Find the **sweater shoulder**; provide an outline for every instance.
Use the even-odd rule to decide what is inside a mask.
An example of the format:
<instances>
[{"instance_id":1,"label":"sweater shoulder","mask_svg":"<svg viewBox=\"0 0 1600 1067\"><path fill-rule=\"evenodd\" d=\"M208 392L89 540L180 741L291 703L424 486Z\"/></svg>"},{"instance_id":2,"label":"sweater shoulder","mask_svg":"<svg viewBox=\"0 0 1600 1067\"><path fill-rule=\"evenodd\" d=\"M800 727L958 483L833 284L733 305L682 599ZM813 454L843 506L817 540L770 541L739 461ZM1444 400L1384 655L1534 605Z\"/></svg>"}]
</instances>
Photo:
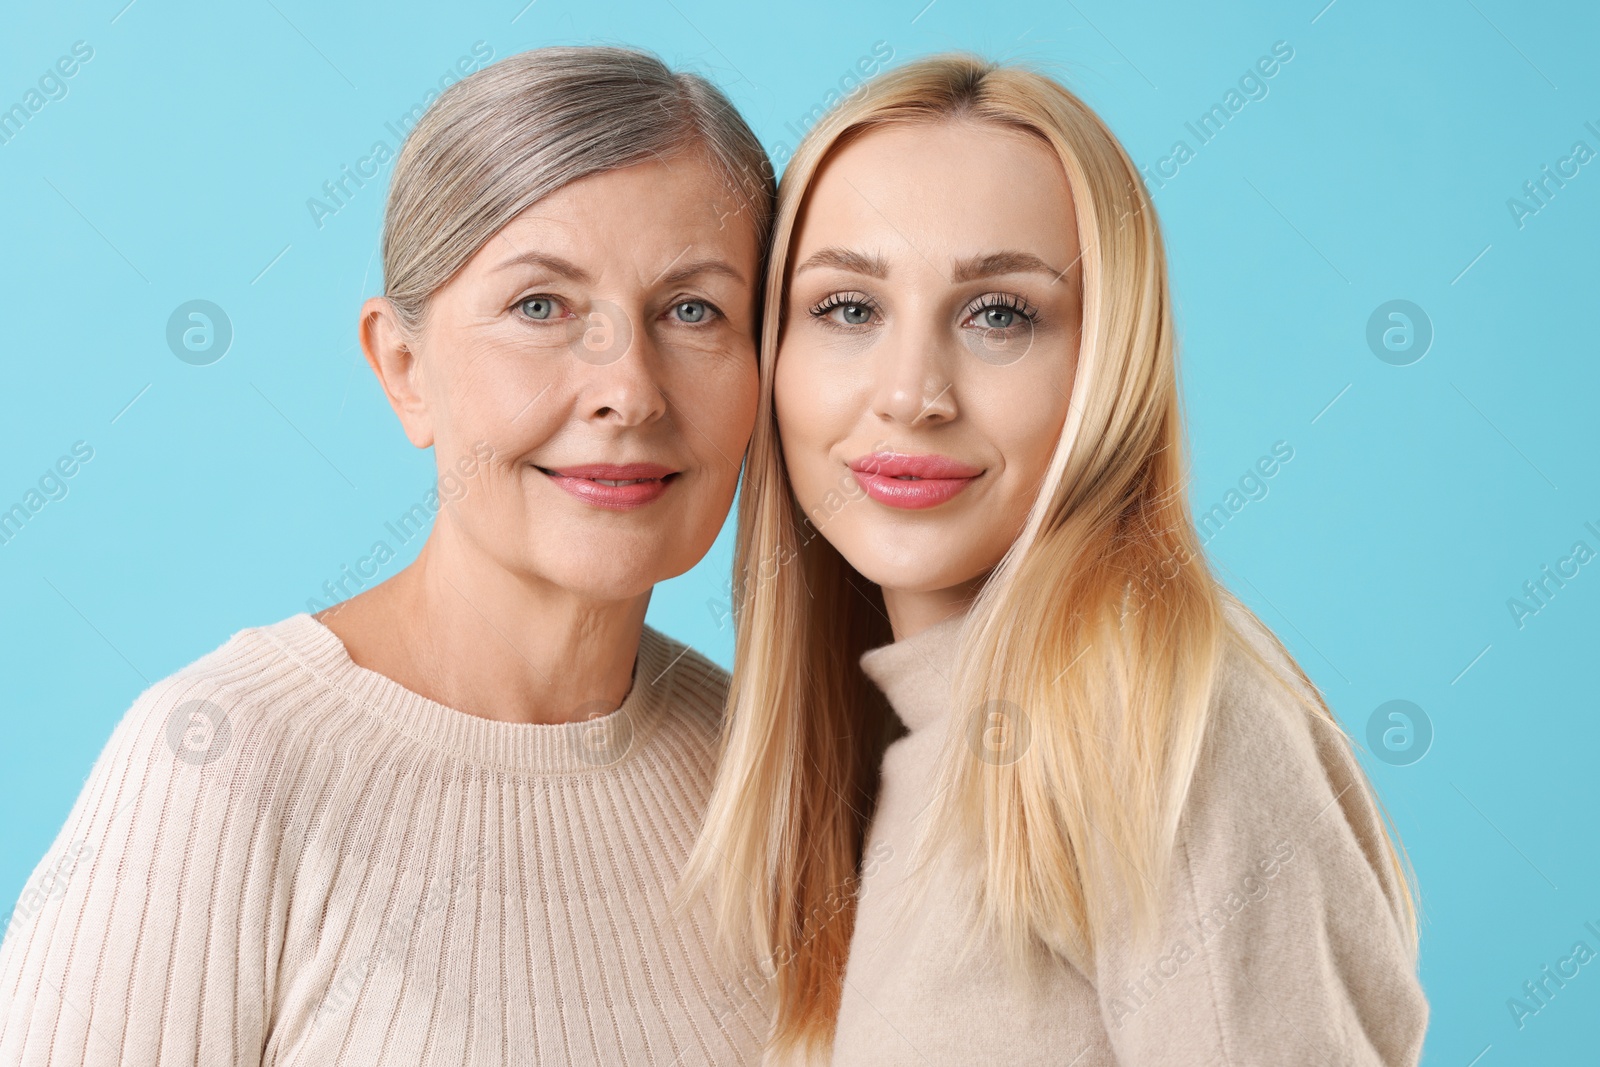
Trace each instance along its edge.
<instances>
[{"instance_id":1,"label":"sweater shoulder","mask_svg":"<svg viewBox=\"0 0 1600 1067\"><path fill-rule=\"evenodd\" d=\"M207 856L215 864L260 850L275 854L284 834L280 821L272 816L294 783L303 783L308 755L293 756L287 728L295 709L273 695L294 672L283 652L260 636L260 629L238 631L218 647L146 687L123 712L97 756L49 854L39 862L43 872L62 855L93 857L89 876L74 880L72 892L84 896L58 898L56 904L88 908L90 899L109 908L120 883L138 884L154 894L210 893L190 886L192 856ZM297 727L301 735L317 733L316 723Z\"/></svg>"},{"instance_id":2,"label":"sweater shoulder","mask_svg":"<svg viewBox=\"0 0 1600 1067\"><path fill-rule=\"evenodd\" d=\"M1390 862L1387 832L1372 788L1337 717L1271 630L1244 605L1229 601L1227 612L1231 632L1219 666L1205 738L1184 814L1186 842L1199 874L1206 869L1235 872L1271 850L1305 851L1324 865L1325 890L1358 882L1378 888L1397 925L1402 924L1404 888Z\"/></svg>"},{"instance_id":3,"label":"sweater shoulder","mask_svg":"<svg viewBox=\"0 0 1600 1067\"><path fill-rule=\"evenodd\" d=\"M1260 779L1264 770L1281 769L1280 787L1291 785L1291 780L1318 777L1339 748L1349 749L1341 728L1326 708L1324 698L1270 629L1245 606L1230 602L1227 611L1228 627L1212 693L1206 755L1237 773L1239 779ZM1341 744L1330 749L1325 742L1336 738ZM1269 772L1264 780L1271 784L1275 777Z\"/></svg>"},{"instance_id":4,"label":"sweater shoulder","mask_svg":"<svg viewBox=\"0 0 1600 1067\"><path fill-rule=\"evenodd\" d=\"M1427 1025L1428 1004L1416 976L1404 885L1390 860L1388 841L1370 787L1339 724L1275 636L1244 606L1225 598L1228 631L1214 683L1204 736L1181 816L1157 941L1145 947L1110 936L1097 954L1096 979L1108 1033L1120 1062L1283 1063L1285 1055L1352 1064L1416 1064Z\"/></svg>"},{"instance_id":5,"label":"sweater shoulder","mask_svg":"<svg viewBox=\"0 0 1600 1067\"><path fill-rule=\"evenodd\" d=\"M98 756L72 816L88 825L133 811L143 818L154 803L170 810L165 818L180 819L204 806L261 813L282 802L287 787L302 788L324 775L329 762L322 757L329 738L360 715L343 697L305 669L288 652L280 637L284 627L294 625L294 617L275 624L239 630L211 651L146 687L122 714ZM241 821L256 833L269 833L273 821L254 816Z\"/></svg>"},{"instance_id":6,"label":"sweater shoulder","mask_svg":"<svg viewBox=\"0 0 1600 1067\"><path fill-rule=\"evenodd\" d=\"M148 737L158 736L170 754L183 762L205 765L223 759L242 742L257 753L264 746L275 747L312 725L317 716L341 711L345 702L321 679L308 670L291 654L287 636L304 617L296 616L272 624L239 630L217 647L148 687L133 703L119 728Z\"/></svg>"},{"instance_id":7,"label":"sweater shoulder","mask_svg":"<svg viewBox=\"0 0 1600 1067\"><path fill-rule=\"evenodd\" d=\"M721 728L730 686L730 677L728 673L694 648L647 625L643 636L648 654L641 657L641 666L651 671L655 677L638 679L647 684L662 687L663 705L673 715L712 735Z\"/></svg>"}]
</instances>

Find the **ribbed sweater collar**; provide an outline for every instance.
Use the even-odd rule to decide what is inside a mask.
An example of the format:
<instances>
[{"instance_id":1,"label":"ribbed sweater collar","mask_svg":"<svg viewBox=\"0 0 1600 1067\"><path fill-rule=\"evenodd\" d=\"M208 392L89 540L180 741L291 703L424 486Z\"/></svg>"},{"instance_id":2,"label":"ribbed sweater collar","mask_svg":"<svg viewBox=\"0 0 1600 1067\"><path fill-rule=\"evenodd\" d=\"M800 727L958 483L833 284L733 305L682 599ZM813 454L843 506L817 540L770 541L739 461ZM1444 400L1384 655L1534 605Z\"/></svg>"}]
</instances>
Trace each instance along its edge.
<instances>
[{"instance_id":1,"label":"ribbed sweater collar","mask_svg":"<svg viewBox=\"0 0 1600 1067\"><path fill-rule=\"evenodd\" d=\"M913 732L942 721L948 714L950 701L950 676L953 669L964 615L959 615L935 624L911 636L865 652L860 658L860 667L885 695L896 713L908 729Z\"/></svg>"},{"instance_id":2,"label":"ribbed sweater collar","mask_svg":"<svg viewBox=\"0 0 1600 1067\"><path fill-rule=\"evenodd\" d=\"M306 612L260 629L306 671L406 736L441 753L514 773L554 774L619 769L633 762L656 730L673 676L661 677L670 666L665 637L645 626L633 670L633 685L617 710L586 721L558 724L523 724L492 720L441 704L353 661L338 635Z\"/></svg>"}]
</instances>

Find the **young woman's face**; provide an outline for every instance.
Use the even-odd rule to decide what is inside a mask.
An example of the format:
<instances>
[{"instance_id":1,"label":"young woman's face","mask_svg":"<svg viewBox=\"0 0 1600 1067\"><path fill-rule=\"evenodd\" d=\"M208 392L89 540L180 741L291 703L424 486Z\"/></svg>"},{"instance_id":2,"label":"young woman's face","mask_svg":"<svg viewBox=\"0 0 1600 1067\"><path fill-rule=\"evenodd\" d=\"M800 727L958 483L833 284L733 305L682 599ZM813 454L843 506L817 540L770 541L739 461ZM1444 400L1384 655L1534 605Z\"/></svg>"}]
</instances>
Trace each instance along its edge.
<instances>
[{"instance_id":1,"label":"young woman's face","mask_svg":"<svg viewBox=\"0 0 1600 1067\"><path fill-rule=\"evenodd\" d=\"M791 246L783 335L776 363L775 405L784 457L797 499L812 523L858 572L888 591L959 591L980 582L1014 541L1035 498L1066 417L1080 333L1079 247L1071 190L1054 150L1031 135L994 124L963 120L876 129L832 154L814 179Z\"/></svg>"},{"instance_id":2,"label":"young woman's face","mask_svg":"<svg viewBox=\"0 0 1600 1067\"><path fill-rule=\"evenodd\" d=\"M405 420L413 442L436 448L443 496L457 533L510 570L603 600L629 598L694 565L708 550L727 516L755 413L758 380L754 341L759 249L753 229L721 174L696 154L685 154L581 179L542 199L504 227L432 299L416 353L422 409Z\"/></svg>"}]
</instances>

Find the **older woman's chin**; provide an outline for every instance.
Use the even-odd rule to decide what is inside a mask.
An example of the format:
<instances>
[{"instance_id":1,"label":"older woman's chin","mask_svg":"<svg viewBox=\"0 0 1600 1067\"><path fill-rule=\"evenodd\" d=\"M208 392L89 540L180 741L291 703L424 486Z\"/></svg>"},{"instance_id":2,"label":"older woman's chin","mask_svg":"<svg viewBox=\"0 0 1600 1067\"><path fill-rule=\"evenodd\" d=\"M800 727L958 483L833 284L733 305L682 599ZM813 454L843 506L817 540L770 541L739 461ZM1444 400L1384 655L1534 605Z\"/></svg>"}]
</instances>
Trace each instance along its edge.
<instances>
[{"instance_id":1,"label":"older woman's chin","mask_svg":"<svg viewBox=\"0 0 1600 1067\"><path fill-rule=\"evenodd\" d=\"M658 517L632 513L627 529L603 522L563 523L559 529L534 530L518 559L507 568L556 586L584 599L612 601L634 598L649 592L654 585L685 573L702 560L715 542L727 509L719 517L696 520L664 510Z\"/></svg>"}]
</instances>

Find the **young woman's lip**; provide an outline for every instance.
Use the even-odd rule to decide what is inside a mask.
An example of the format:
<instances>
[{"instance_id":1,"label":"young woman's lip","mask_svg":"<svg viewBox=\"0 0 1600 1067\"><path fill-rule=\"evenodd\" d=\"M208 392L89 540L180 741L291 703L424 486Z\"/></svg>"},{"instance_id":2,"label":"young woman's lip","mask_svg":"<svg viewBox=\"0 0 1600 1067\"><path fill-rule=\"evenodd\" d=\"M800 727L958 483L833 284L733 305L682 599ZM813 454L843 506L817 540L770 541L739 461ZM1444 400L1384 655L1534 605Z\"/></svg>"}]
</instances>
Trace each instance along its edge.
<instances>
[{"instance_id":1,"label":"young woman's lip","mask_svg":"<svg viewBox=\"0 0 1600 1067\"><path fill-rule=\"evenodd\" d=\"M651 463L632 463L628 464L588 464L551 468L537 467L557 486L585 503L608 510L628 511L645 506L660 498L675 481L679 472L671 468Z\"/></svg>"},{"instance_id":2,"label":"young woman's lip","mask_svg":"<svg viewBox=\"0 0 1600 1067\"><path fill-rule=\"evenodd\" d=\"M966 488L984 470L941 455L933 454L916 455L881 452L860 457L849 464L855 479L869 497L888 506L910 510L931 508L947 502Z\"/></svg>"},{"instance_id":3,"label":"young woman's lip","mask_svg":"<svg viewBox=\"0 0 1600 1067\"><path fill-rule=\"evenodd\" d=\"M938 454L906 454L885 451L864 455L850 462L849 466L854 472L896 478L941 479L970 479L984 472L981 468Z\"/></svg>"}]
</instances>

